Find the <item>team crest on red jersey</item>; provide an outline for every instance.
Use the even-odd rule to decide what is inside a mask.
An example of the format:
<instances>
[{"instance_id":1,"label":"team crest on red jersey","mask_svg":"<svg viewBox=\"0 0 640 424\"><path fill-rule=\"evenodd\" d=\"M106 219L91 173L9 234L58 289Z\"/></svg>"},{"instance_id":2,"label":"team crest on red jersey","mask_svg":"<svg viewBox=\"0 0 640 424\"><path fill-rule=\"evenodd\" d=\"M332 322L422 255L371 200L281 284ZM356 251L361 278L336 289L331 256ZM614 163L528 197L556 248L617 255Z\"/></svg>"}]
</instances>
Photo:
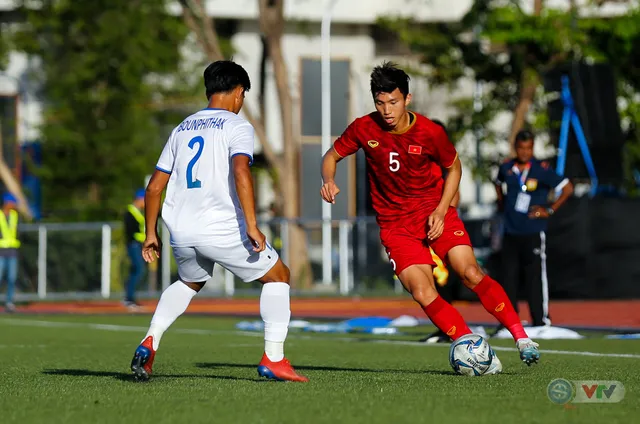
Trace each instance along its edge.
<instances>
[{"instance_id":1,"label":"team crest on red jersey","mask_svg":"<svg viewBox=\"0 0 640 424\"><path fill-rule=\"evenodd\" d=\"M366 143L372 148L374 148L378 147L379 143L379 142L374 140L370 140Z\"/></svg>"},{"instance_id":2,"label":"team crest on red jersey","mask_svg":"<svg viewBox=\"0 0 640 424\"><path fill-rule=\"evenodd\" d=\"M422 147L420 146L410 145L408 149L408 153L413 154L421 154L422 152Z\"/></svg>"}]
</instances>

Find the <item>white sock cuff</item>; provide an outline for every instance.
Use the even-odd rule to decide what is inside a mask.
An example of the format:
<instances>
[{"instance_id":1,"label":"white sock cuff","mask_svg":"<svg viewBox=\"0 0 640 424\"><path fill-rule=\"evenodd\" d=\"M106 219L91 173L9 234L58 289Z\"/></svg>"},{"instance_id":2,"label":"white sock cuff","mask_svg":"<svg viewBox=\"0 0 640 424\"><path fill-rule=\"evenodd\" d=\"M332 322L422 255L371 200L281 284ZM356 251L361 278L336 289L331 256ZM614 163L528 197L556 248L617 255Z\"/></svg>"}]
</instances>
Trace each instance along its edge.
<instances>
[{"instance_id":1,"label":"white sock cuff","mask_svg":"<svg viewBox=\"0 0 640 424\"><path fill-rule=\"evenodd\" d=\"M288 295L290 291L290 287L289 284L282 282L273 282L269 283L264 283L262 289L262 293L270 295Z\"/></svg>"},{"instance_id":2,"label":"white sock cuff","mask_svg":"<svg viewBox=\"0 0 640 424\"><path fill-rule=\"evenodd\" d=\"M176 290L179 290L186 294L187 294L193 297L194 296L198 293L197 291L192 289L185 284L185 283L180 280L176 280L172 285L172 286L176 286Z\"/></svg>"}]
</instances>

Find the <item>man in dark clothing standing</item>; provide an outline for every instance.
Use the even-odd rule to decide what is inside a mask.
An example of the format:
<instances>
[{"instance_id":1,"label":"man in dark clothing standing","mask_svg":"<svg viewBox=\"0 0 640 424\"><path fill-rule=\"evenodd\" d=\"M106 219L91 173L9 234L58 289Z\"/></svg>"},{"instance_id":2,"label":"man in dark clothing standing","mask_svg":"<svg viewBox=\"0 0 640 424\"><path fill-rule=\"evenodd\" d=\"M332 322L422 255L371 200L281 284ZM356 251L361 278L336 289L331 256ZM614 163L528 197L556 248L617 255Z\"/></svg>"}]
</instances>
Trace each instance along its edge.
<instances>
[{"instance_id":1,"label":"man in dark clothing standing","mask_svg":"<svg viewBox=\"0 0 640 424\"><path fill-rule=\"evenodd\" d=\"M145 228L144 209L145 203L144 198L145 192L143 188L136 191L134 201L127 206L127 210L124 215L125 240L127 248L127 252L130 262L130 272L125 284L126 295L124 301L124 305L131 309L136 309L138 306L135 300L136 287L144 275L145 263L142 256L142 244L145 238Z\"/></svg>"},{"instance_id":2,"label":"man in dark clothing standing","mask_svg":"<svg viewBox=\"0 0 640 424\"><path fill-rule=\"evenodd\" d=\"M518 312L518 291L521 275L523 278L533 326L551 325L548 307L549 294L546 270L546 230L548 220L573 193L573 186L568 179L558 176L548 163L536 159L533 154L534 136L530 131L521 131L516 135L515 144L516 158L508 161L500 166L496 182L498 210L504 212L504 233L502 247L503 281L504 289ZM549 202L549 194L561 192L555 201Z\"/></svg>"}]
</instances>

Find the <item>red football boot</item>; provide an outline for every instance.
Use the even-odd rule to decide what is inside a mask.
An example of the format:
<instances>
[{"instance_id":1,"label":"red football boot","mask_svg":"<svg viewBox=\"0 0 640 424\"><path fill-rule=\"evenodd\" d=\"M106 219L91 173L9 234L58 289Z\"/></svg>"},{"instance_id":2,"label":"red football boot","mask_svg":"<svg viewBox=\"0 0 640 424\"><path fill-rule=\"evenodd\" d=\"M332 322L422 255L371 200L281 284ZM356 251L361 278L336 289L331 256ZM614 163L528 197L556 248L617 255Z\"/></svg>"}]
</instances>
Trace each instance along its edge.
<instances>
[{"instance_id":1,"label":"red football boot","mask_svg":"<svg viewBox=\"0 0 640 424\"><path fill-rule=\"evenodd\" d=\"M265 352L258 366L258 372L259 376L279 381L309 382L309 379L299 374L294 370L289 361L285 357L283 360L276 362L271 362Z\"/></svg>"},{"instance_id":2,"label":"red football boot","mask_svg":"<svg viewBox=\"0 0 640 424\"><path fill-rule=\"evenodd\" d=\"M148 381L152 373L152 367L156 351L153 348L153 336L148 336L136 350L131 363L131 370L136 381Z\"/></svg>"}]
</instances>

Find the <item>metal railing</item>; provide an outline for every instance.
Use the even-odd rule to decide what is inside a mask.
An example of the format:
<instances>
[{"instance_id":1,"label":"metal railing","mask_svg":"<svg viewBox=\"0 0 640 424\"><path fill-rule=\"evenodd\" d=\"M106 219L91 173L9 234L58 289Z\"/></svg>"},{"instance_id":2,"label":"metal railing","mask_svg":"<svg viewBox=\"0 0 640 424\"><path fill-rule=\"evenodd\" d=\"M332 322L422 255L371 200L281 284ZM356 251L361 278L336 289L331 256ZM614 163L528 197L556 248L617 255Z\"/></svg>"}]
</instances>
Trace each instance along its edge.
<instances>
[{"instance_id":1,"label":"metal railing","mask_svg":"<svg viewBox=\"0 0 640 424\"><path fill-rule=\"evenodd\" d=\"M100 222L96 223L54 223L22 224L19 228L21 240L19 278L15 300L82 298L110 298L120 294L123 289L128 263L121 222ZM282 242L278 252L285 263L290 264L293 253L288 236L293 224L305 229L307 240L307 251L315 287L345 295L356 292L363 293L377 289L394 290L393 274L385 252L379 241L379 229L373 217L360 217L355 219L331 221L332 243L330 252L322 247L323 231L323 221L304 219L293 220L277 219L261 222L260 227L271 243L277 236ZM138 289L141 295L155 296L171 284L173 278L177 278L177 268L172 258L169 234L165 226L161 224L161 236L163 243L160 263L154 271L159 284L150 285L144 294L144 284ZM246 285L235 278L231 272L224 270L217 273L207 285L203 293L230 296L259 286ZM322 278L327 254L332 256L332 284L327 284ZM488 234L481 228L482 238ZM487 247L478 246L480 250Z\"/></svg>"}]
</instances>

